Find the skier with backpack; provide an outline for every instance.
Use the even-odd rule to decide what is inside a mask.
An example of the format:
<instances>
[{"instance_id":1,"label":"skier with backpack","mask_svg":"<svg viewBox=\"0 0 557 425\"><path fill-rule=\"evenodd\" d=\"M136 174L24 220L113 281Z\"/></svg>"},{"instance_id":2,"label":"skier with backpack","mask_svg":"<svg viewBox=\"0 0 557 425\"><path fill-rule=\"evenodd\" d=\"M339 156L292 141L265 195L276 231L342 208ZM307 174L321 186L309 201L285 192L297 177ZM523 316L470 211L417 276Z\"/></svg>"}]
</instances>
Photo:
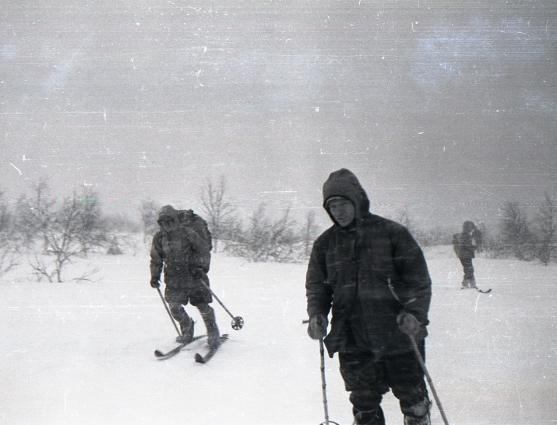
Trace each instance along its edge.
<instances>
[{"instance_id":1,"label":"skier with backpack","mask_svg":"<svg viewBox=\"0 0 557 425\"><path fill-rule=\"evenodd\" d=\"M482 234L472 221L465 221L462 228L462 232L453 235L453 248L463 267L463 274L462 289L469 288L477 289L474 273L474 268L472 263L472 259L475 258L475 251L482 252Z\"/></svg>"},{"instance_id":2,"label":"skier with backpack","mask_svg":"<svg viewBox=\"0 0 557 425\"><path fill-rule=\"evenodd\" d=\"M205 221L191 210L179 211L168 205L161 208L157 222L161 228L153 237L150 255L151 287L159 289L161 273L164 269L165 292L164 297L169 306L171 315L180 324L181 334L176 340L182 344L188 343L193 339L194 331L194 322L187 313L184 307L189 303L198 309L206 327L209 347L213 348L219 345L220 337L213 308L209 305L212 301L212 294L209 288L209 280L207 275L210 265L211 237Z\"/></svg>"}]
</instances>

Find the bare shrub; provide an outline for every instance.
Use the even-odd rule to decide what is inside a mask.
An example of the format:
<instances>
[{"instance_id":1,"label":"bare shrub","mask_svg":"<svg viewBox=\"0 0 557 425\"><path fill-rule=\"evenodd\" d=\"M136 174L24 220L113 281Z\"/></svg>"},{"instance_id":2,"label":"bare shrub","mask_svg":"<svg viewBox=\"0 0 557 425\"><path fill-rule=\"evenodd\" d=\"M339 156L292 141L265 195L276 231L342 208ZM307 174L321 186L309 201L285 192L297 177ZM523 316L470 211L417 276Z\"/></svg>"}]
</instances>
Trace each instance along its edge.
<instances>
[{"instance_id":1,"label":"bare shrub","mask_svg":"<svg viewBox=\"0 0 557 425\"><path fill-rule=\"evenodd\" d=\"M313 243L318 235L319 228L318 227L315 216L316 216L315 211L311 210L306 214L305 219L305 224L302 232L303 238L303 247L302 258L309 258L312 249Z\"/></svg>"},{"instance_id":2,"label":"bare shrub","mask_svg":"<svg viewBox=\"0 0 557 425\"><path fill-rule=\"evenodd\" d=\"M159 229L159 225L157 224L158 214L161 208L158 203L153 200L149 198L141 202L140 209L141 220L143 228L143 242L145 243L150 240Z\"/></svg>"},{"instance_id":3,"label":"bare shrub","mask_svg":"<svg viewBox=\"0 0 557 425\"><path fill-rule=\"evenodd\" d=\"M34 270L37 277L46 278L50 281L56 280L62 283L62 271L65 265L71 262L74 257L85 257L90 249L94 247L103 246L107 240L106 234L102 224L99 201L94 193L87 193L79 199L75 194L58 203L44 197L46 186L42 181L36 188L34 198L30 199L22 197L18 203L19 215L19 227L30 239L40 238L43 245L44 254L52 258L51 263L46 263L37 256L30 263Z\"/></svg>"},{"instance_id":4,"label":"bare shrub","mask_svg":"<svg viewBox=\"0 0 557 425\"><path fill-rule=\"evenodd\" d=\"M237 238L231 242L230 250L235 255L246 259L251 262L264 262L268 261L285 262L289 262L296 261L302 242L295 229L295 221L289 218L290 210L285 210L284 214L278 219L273 219L267 216L265 204L261 203L258 208L252 215L249 220L249 225L237 235Z\"/></svg>"},{"instance_id":5,"label":"bare shrub","mask_svg":"<svg viewBox=\"0 0 557 425\"><path fill-rule=\"evenodd\" d=\"M8 207L8 204L4 197L4 193L0 190L0 277L4 275L16 267L19 263L20 254L19 253L19 240L13 229L13 217Z\"/></svg>"},{"instance_id":6,"label":"bare shrub","mask_svg":"<svg viewBox=\"0 0 557 425\"><path fill-rule=\"evenodd\" d=\"M207 218L208 226L212 235L213 251L217 254L219 247L219 241L230 238L231 230L236 229L238 224L238 220L236 214L236 210L231 200L227 198L226 190L227 192L225 176L221 176L218 185L213 184L210 180L206 180L201 187L201 199L203 207L203 211Z\"/></svg>"},{"instance_id":7,"label":"bare shrub","mask_svg":"<svg viewBox=\"0 0 557 425\"><path fill-rule=\"evenodd\" d=\"M518 202L505 202L502 211L503 216L500 227L500 239L503 246L503 250L509 254L520 260L526 260L531 259L531 246L532 236L530 231L526 212L523 206Z\"/></svg>"},{"instance_id":8,"label":"bare shrub","mask_svg":"<svg viewBox=\"0 0 557 425\"><path fill-rule=\"evenodd\" d=\"M545 194L545 198L540 204L536 215L534 219L534 233L535 237L534 248L534 255L543 265L548 265L553 258L555 258L557 247L557 209L549 195Z\"/></svg>"}]
</instances>

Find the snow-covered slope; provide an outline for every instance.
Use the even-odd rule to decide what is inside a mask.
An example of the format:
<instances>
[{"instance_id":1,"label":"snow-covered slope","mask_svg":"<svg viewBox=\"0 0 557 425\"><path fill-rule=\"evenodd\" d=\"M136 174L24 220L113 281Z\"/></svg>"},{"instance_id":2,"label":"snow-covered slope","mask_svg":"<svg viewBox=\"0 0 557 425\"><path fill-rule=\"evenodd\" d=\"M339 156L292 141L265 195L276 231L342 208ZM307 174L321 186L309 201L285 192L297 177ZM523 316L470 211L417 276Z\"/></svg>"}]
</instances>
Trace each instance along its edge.
<instances>
[{"instance_id":1,"label":"snow-covered slope","mask_svg":"<svg viewBox=\"0 0 557 425\"><path fill-rule=\"evenodd\" d=\"M208 365L195 364L193 356L204 344L201 340L170 360L158 361L152 351L172 349L176 333L156 291L149 287L148 254L144 247L134 255L92 257L69 267L65 284L36 282L23 265L0 279L0 329L3 341L0 347L0 423L8 425L37 424L159 424L218 425L223 424L254 425L263 424L316 425L324 421L318 343L308 338L302 320L306 318L304 283L306 265L254 264L222 255L213 255L210 277L213 290L231 312L244 318L246 326L238 332L230 328L231 317L214 301L221 333L230 333L230 338ZM460 290L461 268L448 246L426 251L434 288L427 345L427 365L451 425L493 424L508 425L517 424L548 425L557 422L557 334L556 330L557 276L555 264L547 267L522 262L477 258L474 263L479 287L494 289L491 294ZM330 419L343 425L352 423L351 408L338 371L337 358L325 360ZM403 423L397 401L389 392L383 402L388 425ZM94 267L100 269L91 282L74 283L71 279ZM189 306L198 333L204 333L204 326L196 310ZM435 405L432 418L434 425L443 423Z\"/></svg>"}]
</instances>

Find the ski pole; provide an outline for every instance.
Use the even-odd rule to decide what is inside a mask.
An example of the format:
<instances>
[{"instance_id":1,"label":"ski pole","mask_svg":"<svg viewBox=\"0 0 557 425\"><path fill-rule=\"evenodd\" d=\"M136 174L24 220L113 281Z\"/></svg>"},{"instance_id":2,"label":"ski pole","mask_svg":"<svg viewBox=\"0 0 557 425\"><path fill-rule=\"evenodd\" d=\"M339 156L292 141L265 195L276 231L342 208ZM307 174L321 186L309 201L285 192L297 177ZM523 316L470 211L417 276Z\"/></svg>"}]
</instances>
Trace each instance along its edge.
<instances>
[{"instance_id":1,"label":"ski pole","mask_svg":"<svg viewBox=\"0 0 557 425\"><path fill-rule=\"evenodd\" d=\"M325 366L325 362L324 347L323 338L319 338L320 360L320 367L322 386L322 396L324 408L325 421L319 425L330 425L328 424L340 425L336 422L329 420L328 409L328 405L326 393L326 389ZM303 324L309 323L309 320L303 320Z\"/></svg>"},{"instance_id":2,"label":"ski pole","mask_svg":"<svg viewBox=\"0 0 557 425\"><path fill-rule=\"evenodd\" d=\"M179 335L179 336L183 336L182 335L173 317L172 316L167 304L159 287L156 288L160 296L162 302L175 328Z\"/></svg>"},{"instance_id":3,"label":"ski pole","mask_svg":"<svg viewBox=\"0 0 557 425\"><path fill-rule=\"evenodd\" d=\"M232 319L231 327L235 330L239 330L243 328L244 322L243 318L239 316L233 316L232 314L224 305L212 290L204 281L203 279L200 279L201 283L203 284L205 288L209 290L213 296L233 320Z\"/></svg>"},{"instance_id":4,"label":"ski pole","mask_svg":"<svg viewBox=\"0 0 557 425\"><path fill-rule=\"evenodd\" d=\"M433 384L432 378L429 374L422 356L418 348L417 344L413 335L407 334L410 339L414 351L426 378L429 384L431 390L433 394L437 405L439 409L445 425L449 425L449 424L437 393ZM390 277L388 280L388 286L394 298L404 307L404 304L397 295L391 282ZM413 300L408 301L412 302Z\"/></svg>"},{"instance_id":5,"label":"ski pole","mask_svg":"<svg viewBox=\"0 0 557 425\"><path fill-rule=\"evenodd\" d=\"M328 410L328 406L326 392L325 366L324 346L323 339L324 338L320 338L319 341L320 353L321 371L322 389L322 393L324 409L325 421L320 425L326 425L333 424L338 425L338 423L329 420Z\"/></svg>"},{"instance_id":6,"label":"ski pole","mask_svg":"<svg viewBox=\"0 0 557 425\"><path fill-rule=\"evenodd\" d=\"M419 350L415 339L413 335L408 335L411 341L414 351L419 362L422 368L434 397L442 417L445 425L449 425L449 424L440 400L436 391L431 377L429 374L422 356Z\"/></svg>"}]
</instances>

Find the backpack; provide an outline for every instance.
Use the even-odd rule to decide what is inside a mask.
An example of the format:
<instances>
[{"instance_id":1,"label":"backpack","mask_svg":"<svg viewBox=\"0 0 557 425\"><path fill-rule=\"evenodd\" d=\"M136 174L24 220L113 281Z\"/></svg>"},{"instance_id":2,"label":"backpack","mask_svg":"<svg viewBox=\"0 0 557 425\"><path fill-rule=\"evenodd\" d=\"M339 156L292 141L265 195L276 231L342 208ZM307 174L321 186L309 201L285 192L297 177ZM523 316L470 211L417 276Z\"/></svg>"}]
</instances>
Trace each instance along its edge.
<instances>
[{"instance_id":1,"label":"backpack","mask_svg":"<svg viewBox=\"0 0 557 425\"><path fill-rule=\"evenodd\" d=\"M212 237L208 227L207 223L203 218L196 214L190 209L188 210L178 210L178 219L181 225L189 228L193 230L208 244L209 248L208 252L206 254L202 255L195 259L196 266L201 268L207 273L209 270L211 256L210 252L212 249Z\"/></svg>"},{"instance_id":2,"label":"backpack","mask_svg":"<svg viewBox=\"0 0 557 425\"><path fill-rule=\"evenodd\" d=\"M452 243L454 251L457 257L460 257L461 251L461 246L460 237L459 233L454 233L453 236Z\"/></svg>"}]
</instances>

